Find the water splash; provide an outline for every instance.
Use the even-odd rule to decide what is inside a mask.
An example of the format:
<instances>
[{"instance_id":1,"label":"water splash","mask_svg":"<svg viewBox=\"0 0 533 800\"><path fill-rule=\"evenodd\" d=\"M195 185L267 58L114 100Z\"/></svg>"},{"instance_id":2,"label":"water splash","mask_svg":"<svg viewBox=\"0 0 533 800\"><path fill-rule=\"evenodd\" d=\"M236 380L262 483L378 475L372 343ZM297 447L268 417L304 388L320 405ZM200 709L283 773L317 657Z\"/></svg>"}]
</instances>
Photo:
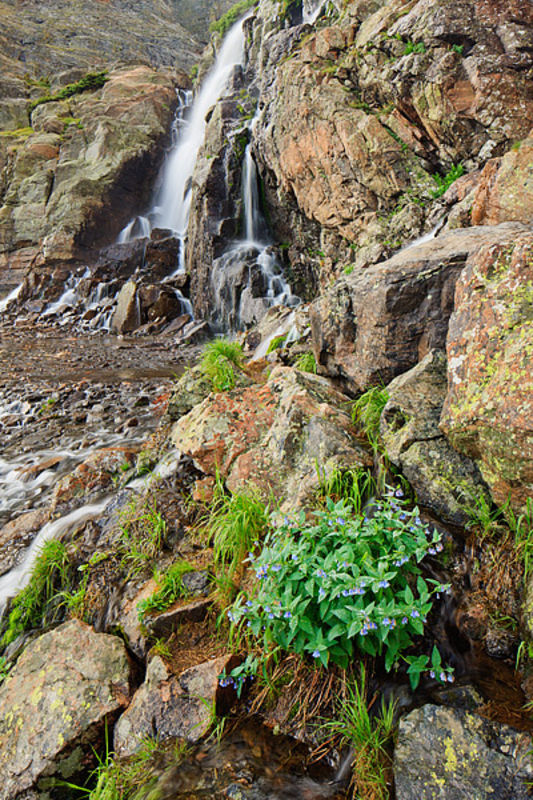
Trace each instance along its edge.
<instances>
[{"instance_id":1,"label":"water splash","mask_svg":"<svg viewBox=\"0 0 533 800\"><path fill-rule=\"evenodd\" d=\"M0 300L0 314L5 312L9 305L17 300L21 293L23 288L23 283L16 287L4 298Z\"/></svg>"}]
</instances>

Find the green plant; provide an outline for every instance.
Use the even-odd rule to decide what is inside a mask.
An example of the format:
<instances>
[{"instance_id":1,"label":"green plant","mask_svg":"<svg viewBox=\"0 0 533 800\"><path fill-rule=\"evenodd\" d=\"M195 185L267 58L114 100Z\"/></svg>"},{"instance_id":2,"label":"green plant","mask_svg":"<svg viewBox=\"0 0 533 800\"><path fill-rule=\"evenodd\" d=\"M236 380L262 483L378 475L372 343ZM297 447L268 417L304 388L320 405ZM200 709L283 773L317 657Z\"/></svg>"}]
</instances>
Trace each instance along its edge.
<instances>
[{"instance_id":1,"label":"green plant","mask_svg":"<svg viewBox=\"0 0 533 800\"><path fill-rule=\"evenodd\" d=\"M107 70L99 72L90 72L78 81L72 84L68 84L53 95L46 95L31 101L29 109L31 113L38 105L58 101L91 90L95 90L102 87L108 81Z\"/></svg>"},{"instance_id":2,"label":"green plant","mask_svg":"<svg viewBox=\"0 0 533 800\"><path fill-rule=\"evenodd\" d=\"M241 344L224 339L215 339L207 344L204 348L202 357L199 365L202 372L210 379L214 391L217 392L229 390L235 386L235 368L241 368L244 359Z\"/></svg>"},{"instance_id":3,"label":"green plant","mask_svg":"<svg viewBox=\"0 0 533 800\"><path fill-rule=\"evenodd\" d=\"M41 405L38 411L38 415L42 415L46 413L51 410L58 401L59 398L56 396L51 396L45 400Z\"/></svg>"},{"instance_id":4,"label":"green plant","mask_svg":"<svg viewBox=\"0 0 533 800\"><path fill-rule=\"evenodd\" d=\"M313 374L317 374L317 366L316 359L313 352L310 351L305 353L300 354L296 359L294 363L294 367L299 370L304 372L308 372Z\"/></svg>"},{"instance_id":5,"label":"green plant","mask_svg":"<svg viewBox=\"0 0 533 800\"><path fill-rule=\"evenodd\" d=\"M167 609L180 598L186 596L188 592L183 582L183 575L195 570L195 566L183 560L175 563L166 571L162 573L156 573L155 577L159 585L159 589L147 599L141 601L137 606L140 620L148 613L155 611L161 611Z\"/></svg>"},{"instance_id":6,"label":"green plant","mask_svg":"<svg viewBox=\"0 0 533 800\"><path fill-rule=\"evenodd\" d=\"M267 350L267 354L272 352L283 347L287 338L287 334L283 334L273 338L270 342Z\"/></svg>"},{"instance_id":7,"label":"green plant","mask_svg":"<svg viewBox=\"0 0 533 800\"><path fill-rule=\"evenodd\" d=\"M155 558L160 551L166 535L166 522L158 510L156 497L152 495L147 497L141 507L137 507L135 500L131 501L126 511L122 512L122 518L120 542L120 550L122 557L122 563L130 566L134 572L138 572Z\"/></svg>"},{"instance_id":8,"label":"green plant","mask_svg":"<svg viewBox=\"0 0 533 800\"><path fill-rule=\"evenodd\" d=\"M451 50L452 48L452 51L460 55L463 55L464 47L464 45L461 45L453 44Z\"/></svg>"},{"instance_id":9,"label":"green plant","mask_svg":"<svg viewBox=\"0 0 533 800\"><path fill-rule=\"evenodd\" d=\"M9 138L26 138L34 133L34 129L30 126L22 128L11 130L6 130L0 131L0 137Z\"/></svg>"},{"instance_id":10,"label":"green plant","mask_svg":"<svg viewBox=\"0 0 533 800\"><path fill-rule=\"evenodd\" d=\"M533 498L527 498L525 509L517 518L512 509L510 503L507 504L506 512L506 517L510 528L514 535L514 539L515 547L524 568L524 583L528 582L530 576L533 563Z\"/></svg>"},{"instance_id":11,"label":"green plant","mask_svg":"<svg viewBox=\"0 0 533 800\"><path fill-rule=\"evenodd\" d=\"M496 507L487 493L482 491L476 492L467 485L460 485L458 489L458 494L462 502L462 507L469 519L466 525L468 529L478 529L483 536L491 536L494 532L505 520L505 514L507 507L507 503L502 507Z\"/></svg>"},{"instance_id":12,"label":"green plant","mask_svg":"<svg viewBox=\"0 0 533 800\"><path fill-rule=\"evenodd\" d=\"M66 116L68 117L62 117L62 121L64 125L63 133L71 126L74 126L81 130L84 128L82 123L81 118L77 118Z\"/></svg>"},{"instance_id":13,"label":"green plant","mask_svg":"<svg viewBox=\"0 0 533 800\"><path fill-rule=\"evenodd\" d=\"M409 39L405 45L404 56L412 53L417 54L422 54L426 52L426 45L422 42L415 43Z\"/></svg>"},{"instance_id":14,"label":"green plant","mask_svg":"<svg viewBox=\"0 0 533 800\"><path fill-rule=\"evenodd\" d=\"M343 269L343 273L348 276L348 275L352 274L355 268L355 264L348 264L350 265L346 265Z\"/></svg>"},{"instance_id":15,"label":"green plant","mask_svg":"<svg viewBox=\"0 0 533 800\"><path fill-rule=\"evenodd\" d=\"M87 587L89 576L88 565L83 565L85 569L80 568L83 573L81 581L77 589L70 588L58 592L56 596L62 606L63 604L69 615L83 620L85 610L85 606Z\"/></svg>"},{"instance_id":16,"label":"green plant","mask_svg":"<svg viewBox=\"0 0 533 800\"><path fill-rule=\"evenodd\" d=\"M172 657L172 653L168 644L163 638L158 638L152 646L150 650L150 653L155 656L156 655L168 660Z\"/></svg>"},{"instance_id":17,"label":"green plant","mask_svg":"<svg viewBox=\"0 0 533 800\"><path fill-rule=\"evenodd\" d=\"M465 173L463 164L452 165L450 170L443 176L438 173L434 173L432 177L437 187L436 189L430 192L431 196L436 199L443 195L453 183Z\"/></svg>"},{"instance_id":18,"label":"green plant","mask_svg":"<svg viewBox=\"0 0 533 800\"><path fill-rule=\"evenodd\" d=\"M209 29L211 33L217 33L224 37L225 34L233 24L251 8L257 5L258 0L241 0L229 9L226 13L217 20L211 23Z\"/></svg>"},{"instance_id":19,"label":"green plant","mask_svg":"<svg viewBox=\"0 0 533 800\"><path fill-rule=\"evenodd\" d=\"M269 524L269 509L252 489L247 492L236 492L228 495L224 490L221 480L217 477L213 502L206 520L206 528L209 536L213 543L213 558L217 572L216 581L223 592L233 594L235 579L245 557L256 541L262 537Z\"/></svg>"},{"instance_id":20,"label":"green plant","mask_svg":"<svg viewBox=\"0 0 533 800\"><path fill-rule=\"evenodd\" d=\"M11 669L12 665L5 657L0 657L0 685L7 677Z\"/></svg>"},{"instance_id":21,"label":"green plant","mask_svg":"<svg viewBox=\"0 0 533 800\"><path fill-rule=\"evenodd\" d=\"M51 622L57 615L60 605L56 603L54 608L51 607L58 590L68 584L68 570L69 562L65 545L57 540L51 540L43 544L41 551L35 561L30 580L24 589L13 599L7 622L7 626L2 639L2 644L6 646L12 642L25 631L42 625L46 611Z\"/></svg>"},{"instance_id":22,"label":"green plant","mask_svg":"<svg viewBox=\"0 0 533 800\"><path fill-rule=\"evenodd\" d=\"M335 502L342 500L351 506L353 514L360 515L364 509L364 505L376 495L377 489L376 483L368 469L354 467L350 468L336 467L327 474L319 474L320 486L318 495L325 503L329 497Z\"/></svg>"},{"instance_id":23,"label":"green plant","mask_svg":"<svg viewBox=\"0 0 533 800\"><path fill-rule=\"evenodd\" d=\"M381 414L389 398L387 390L382 387L373 387L365 392L353 403L352 410L352 419L355 424L360 424L363 428L370 443L375 451L379 448L379 430Z\"/></svg>"},{"instance_id":24,"label":"green plant","mask_svg":"<svg viewBox=\"0 0 533 800\"><path fill-rule=\"evenodd\" d=\"M382 698L380 712L372 716L368 708L366 675L364 667L361 666L359 681L346 685L346 695L337 702L334 718L323 723L320 728L329 735L339 737L341 746L350 747L353 753L352 768L352 785L355 798L378 800L388 800L390 794L389 783L391 762L387 747L391 740L394 728L394 703L386 703Z\"/></svg>"},{"instance_id":25,"label":"green plant","mask_svg":"<svg viewBox=\"0 0 533 800\"><path fill-rule=\"evenodd\" d=\"M352 508L343 501L335 503L329 498L326 510L314 512L315 522L307 522L304 513L293 519L286 517L282 525L267 535L264 546L259 556L250 555L249 560L256 574L257 581L247 600L241 596L228 613L231 624L246 626L254 636L260 638L265 652L273 645L301 654L309 654L325 667L331 661L346 669L356 651L374 656L383 655L385 670L390 671L404 653L413 643L413 637L423 634L425 621L432 607L432 595L449 590L448 586L422 577L419 563L427 556L442 551L441 535L422 522L417 508L408 511L401 489L392 490L366 510L366 516L353 515ZM410 662L408 672L412 686L416 688L422 672L428 669L429 658L424 661ZM441 680L447 680L448 671L443 668L439 674Z\"/></svg>"}]
</instances>

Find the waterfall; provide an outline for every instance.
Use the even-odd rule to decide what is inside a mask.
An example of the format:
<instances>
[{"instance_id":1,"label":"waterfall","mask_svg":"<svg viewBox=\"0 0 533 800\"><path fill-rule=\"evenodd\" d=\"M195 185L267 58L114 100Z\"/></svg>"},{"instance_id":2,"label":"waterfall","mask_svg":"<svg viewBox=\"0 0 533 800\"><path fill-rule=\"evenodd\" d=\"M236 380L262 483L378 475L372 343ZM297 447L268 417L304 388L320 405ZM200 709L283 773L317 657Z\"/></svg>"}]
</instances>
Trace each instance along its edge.
<instances>
[{"instance_id":1,"label":"waterfall","mask_svg":"<svg viewBox=\"0 0 533 800\"><path fill-rule=\"evenodd\" d=\"M185 271L185 244L190 210L192 177L198 154L205 137L207 113L224 94L235 67L242 63L244 55L244 41L243 18L230 29L224 40L213 67L205 79L199 92L192 102L192 95L188 92L181 92L174 128L174 144L163 168L160 185L152 207L146 217L137 217L128 224L119 235L119 243L143 236L149 236L152 228L157 227L172 230L180 241L178 272ZM186 112L190 107L190 113L187 119Z\"/></svg>"},{"instance_id":2,"label":"waterfall","mask_svg":"<svg viewBox=\"0 0 533 800\"><path fill-rule=\"evenodd\" d=\"M14 288L7 296L0 300L0 314L5 312L9 305L16 300L17 300L23 289L23 283Z\"/></svg>"},{"instance_id":3,"label":"waterfall","mask_svg":"<svg viewBox=\"0 0 533 800\"><path fill-rule=\"evenodd\" d=\"M320 15L321 12L324 5L324 0L313 0L312 2L309 0L304 0L303 7L303 16L302 18L303 22L312 25L314 24Z\"/></svg>"}]
</instances>

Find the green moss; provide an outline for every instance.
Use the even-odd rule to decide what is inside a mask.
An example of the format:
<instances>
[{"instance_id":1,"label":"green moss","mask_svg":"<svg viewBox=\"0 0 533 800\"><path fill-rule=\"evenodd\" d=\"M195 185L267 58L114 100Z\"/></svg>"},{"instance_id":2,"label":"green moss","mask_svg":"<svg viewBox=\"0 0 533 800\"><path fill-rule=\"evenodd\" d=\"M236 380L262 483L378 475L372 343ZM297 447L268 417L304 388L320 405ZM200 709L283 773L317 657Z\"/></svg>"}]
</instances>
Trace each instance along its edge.
<instances>
[{"instance_id":1,"label":"green moss","mask_svg":"<svg viewBox=\"0 0 533 800\"><path fill-rule=\"evenodd\" d=\"M108 79L107 70L99 72L91 72L75 83L67 85L53 95L46 95L31 102L30 105L30 112L34 110L38 105L51 102L59 101L84 92L97 89L102 87Z\"/></svg>"},{"instance_id":2,"label":"green moss","mask_svg":"<svg viewBox=\"0 0 533 800\"><path fill-rule=\"evenodd\" d=\"M8 130L0 131L0 137L7 138L27 138L34 133L34 129L29 126L27 127L21 128L13 130Z\"/></svg>"}]
</instances>

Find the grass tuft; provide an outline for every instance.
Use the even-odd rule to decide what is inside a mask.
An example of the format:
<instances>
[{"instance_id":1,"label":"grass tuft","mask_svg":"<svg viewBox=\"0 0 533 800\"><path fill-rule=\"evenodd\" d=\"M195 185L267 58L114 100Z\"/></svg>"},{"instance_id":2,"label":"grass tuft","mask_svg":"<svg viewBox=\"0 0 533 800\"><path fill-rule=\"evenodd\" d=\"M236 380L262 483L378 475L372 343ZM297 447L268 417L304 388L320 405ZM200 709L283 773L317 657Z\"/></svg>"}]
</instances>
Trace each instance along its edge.
<instances>
[{"instance_id":1,"label":"grass tuft","mask_svg":"<svg viewBox=\"0 0 533 800\"><path fill-rule=\"evenodd\" d=\"M382 387L373 387L363 394L353 403L352 410L352 419L354 423L362 426L371 445L375 452L379 449L379 432L381 415L389 397L387 390Z\"/></svg>"},{"instance_id":2,"label":"grass tuft","mask_svg":"<svg viewBox=\"0 0 533 800\"><path fill-rule=\"evenodd\" d=\"M200 362L200 369L210 381L215 392L226 391L235 387L235 369L241 369L244 358L242 347L239 343L223 339L215 339L207 344L204 348L202 358Z\"/></svg>"}]
</instances>

